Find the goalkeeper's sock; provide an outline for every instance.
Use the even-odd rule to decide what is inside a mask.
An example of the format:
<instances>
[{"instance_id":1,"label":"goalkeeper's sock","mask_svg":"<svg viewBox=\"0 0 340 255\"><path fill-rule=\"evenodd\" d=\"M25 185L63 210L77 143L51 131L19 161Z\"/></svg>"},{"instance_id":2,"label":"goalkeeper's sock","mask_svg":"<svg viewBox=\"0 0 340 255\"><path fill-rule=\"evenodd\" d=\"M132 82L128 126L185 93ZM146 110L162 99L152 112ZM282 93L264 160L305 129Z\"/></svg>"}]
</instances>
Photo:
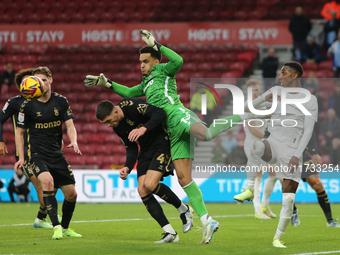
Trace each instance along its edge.
<instances>
[{"instance_id":1,"label":"goalkeeper's sock","mask_svg":"<svg viewBox=\"0 0 340 255\"><path fill-rule=\"evenodd\" d=\"M53 226L60 225L58 218L57 209L58 204L54 194L54 191L43 191L43 197L44 203L47 209L47 212L51 220Z\"/></svg>"},{"instance_id":2,"label":"goalkeeper's sock","mask_svg":"<svg viewBox=\"0 0 340 255\"><path fill-rule=\"evenodd\" d=\"M201 192L201 191L197 185L194 180L185 186L183 188L186 193L193 208L197 214L200 218L204 215L208 213L203 200L203 196Z\"/></svg>"},{"instance_id":3,"label":"goalkeeper's sock","mask_svg":"<svg viewBox=\"0 0 340 255\"><path fill-rule=\"evenodd\" d=\"M207 141L209 141L215 138L221 133L231 128L235 124L239 122L245 118L240 118L242 117L238 115L234 115L225 118L221 118L213 121L213 122L206 131L206 137Z\"/></svg>"}]
</instances>

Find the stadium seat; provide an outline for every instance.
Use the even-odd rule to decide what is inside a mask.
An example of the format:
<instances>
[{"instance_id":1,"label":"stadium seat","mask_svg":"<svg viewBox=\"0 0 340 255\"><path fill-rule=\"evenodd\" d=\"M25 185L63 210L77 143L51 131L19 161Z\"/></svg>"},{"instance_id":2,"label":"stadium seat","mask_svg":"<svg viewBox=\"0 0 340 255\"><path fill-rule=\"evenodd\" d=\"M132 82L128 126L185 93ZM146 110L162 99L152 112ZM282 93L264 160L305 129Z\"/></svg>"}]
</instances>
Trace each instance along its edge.
<instances>
[{"instance_id":1,"label":"stadium seat","mask_svg":"<svg viewBox=\"0 0 340 255\"><path fill-rule=\"evenodd\" d=\"M71 166L71 168L74 166L82 166L86 165L86 157L85 157L82 155L79 155L75 156L70 156L66 157L67 160Z\"/></svg>"},{"instance_id":2,"label":"stadium seat","mask_svg":"<svg viewBox=\"0 0 340 255\"><path fill-rule=\"evenodd\" d=\"M315 71L319 68L318 67L317 63L308 63L306 62L302 64L303 69L306 70Z\"/></svg>"},{"instance_id":3,"label":"stadium seat","mask_svg":"<svg viewBox=\"0 0 340 255\"><path fill-rule=\"evenodd\" d=\"M97 125L92 123L88 123L82 126L82 132L91 132L93 134L97 133Z\"/></svg>"},{"instance_id":4,"label":"stadium seat","mask_svg":"<svg viewBox=\"0 0 340 255\"><path fill-rule=\"evenodd\" d=\"M3 165L8 165L15 166L13 165L17 162L15 156L13 155L8 155L5 157L3 157L2 162Z\"/></svg>"},{"instance_id":5,"label":"stadium seat","mask_svg":"<svg viewBox=\"0 0 340 255\"><path fill-rule=\"evenodd\" d=\"M97 146L95 149L96 156L97 154L102 155L112 155L111 150L111 145L105 146L107 145L100 145L102 146Z\"/></svg>"},{"instance_id":6,"label":"stadium seat","mask_svg":"<svg viewBox=\"0 0 340 255\"><path fill-rule=\"evenodd\" d=\"M333 78L334 75L333 72L334 71L328 70L323 69L325 70L320 70L316 71L316 77L319 78Z\"/></svg>"},{"instance_id":7,"label":"stadium seat","mask_svg":"<svg viewBox=\"0 0 340 255\"><path fill-rule=\"evenodd\" d=\"M241 78L243 74L243 72L238 70L233 70L229 71L225 73L224 72L221 76L221 78ZM234 84L233 82L232 84Z\"/></svg>"},{"instance_id":8,"label":"stadium seat","mask_svg":"<svg viewBox=\"0 0 340 255\"><path fill-rule=\"evenodd\" d=\"M319 63L318 67L319 71L321 68L321 70L323 69L327 69L332 71L333 69L333 61L331 60L328 60L324 61L320 63Z\"/></svg>"},{"instance_id":9,"label":"stadium seat","mask_svg":"<svg viewBox=\"0 0 340 255\"><path fill-rule=\"evenodd\" d=\"M105 144L111 144L109 145L118 144L122 144L122 142L119 136L112 132L111 136L110 134L106 134L104 137Z\"/></svg>"},{"instance_id":10,"label":"stadium seat","mask_svg":"<svg viewBox=\"0 0 340 255\"><path fill-rule=\"evenodd\" d=\"M88 137L88 142L91 143L98 143L103 144L104 140L103 135L99 134L93 134Z\"/></svg>"}]
</instances>

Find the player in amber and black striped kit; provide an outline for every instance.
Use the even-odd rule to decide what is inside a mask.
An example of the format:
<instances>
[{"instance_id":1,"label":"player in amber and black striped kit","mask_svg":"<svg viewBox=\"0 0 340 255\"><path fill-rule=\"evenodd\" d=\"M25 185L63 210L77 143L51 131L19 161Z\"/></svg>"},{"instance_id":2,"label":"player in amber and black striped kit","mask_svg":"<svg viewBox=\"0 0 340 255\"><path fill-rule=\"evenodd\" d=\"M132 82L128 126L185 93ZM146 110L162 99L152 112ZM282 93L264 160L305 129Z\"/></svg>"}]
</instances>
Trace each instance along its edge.
<instances>
[{"instance_id":1,"label":"player in amber and black striped kit","mask_svg":"<svg viewBox=\"0 0 340 255\"><path fill-rule=\"evenodd\" d=\"M6 153L8 153L7 148L2 136L3 134L3 125L10 117L13 124L14 133L16 131L16 127L18 119L18 115L21 105L26 99L21 95L19 95L8 99L0 113L0 155L6 156ZM44 204L41 184L38 180L34 175L30 174L26 171L23 171L27 178L31 181L35 188L37 192L38 199L40 203L39 211L37 217L34 222L34 227L39 228L53 228L52 225L47 222L46 221L47 212ZM19 89L22 80L32 75L34 68L29 68L18 71L15 76L15 83L19 91ZM24 137L25 145L25 160L27 155L27 137L26 132ZM26 161L23 170L27 168L27 163ZM17 150L16 152L16 159L19 159Z\"/></svg>"},{"instance_id":2,"label":"player in amber and black striped kit","mask_svg":"<svg viewBox=\"0 0 340 255\"><path fill-rule=\"evenodd\" d=\"M61 239L64 235L72 237L81 237L81 235L68 228L75 207L77 195L75 188L75 181L72 170L65 158L61 149L62 145L62 122L64 122L66 127L68 136L71 142L67 147L73 148L76 153L81 154L77 144L77 133L74 126L72 118L74 117L69 105L67 99L63 96L51 91L51 85L53 80L51 71L46 67L38 67L33 71L32 75L39 77L45 84L46 90L42 97L35 101L31 101L27 100L23 102L18 116L17 129L15 137L19 155L19 159L14 168L17 173L24 164L24 141L23 136L27 129L28 143L27 157L30 162L30 166L27 171L35 175L42 185L43 193L43 198L54 229L54 235L51 237L56 240ZM61 188L65 198L62 209L63 214L61 223L59 222L57 214L57 201L54 195L54 188Z\"/></svg>"},{"instance_id":3,"label":"player in amber and black striped kit","mask_svg":"<svg viewBox=\"0 0 340 255\"><path fill-rule=\"evenodd\" d=\"M125 145L127 153L125 165L120 171L120 177L125 180L135 164L138 157L137 173L138 179L138 191L146 208L152 216L164 230L164 237L155 243L177 243L179 239L178 235L172 227L164 214L161 206L155 198L153 194L157 195L168 203L173 205L178 211L182 220L184 233L188 232L191 228L193 224L192 215L193 210L182 202L170 188L159 181L165 176L173 173L173 167L171 161L169 136L161 126L161 122L165 120L166 114L163 109L153 106L138 98L125 98L115 106L109 101L103 101L98 104L96 110L96 115L97 119L108 127L112 127L117 134L123 141ZM139 156L138 154L138 147L136 141L140 146Z\"/></svg>"}]
</instances>

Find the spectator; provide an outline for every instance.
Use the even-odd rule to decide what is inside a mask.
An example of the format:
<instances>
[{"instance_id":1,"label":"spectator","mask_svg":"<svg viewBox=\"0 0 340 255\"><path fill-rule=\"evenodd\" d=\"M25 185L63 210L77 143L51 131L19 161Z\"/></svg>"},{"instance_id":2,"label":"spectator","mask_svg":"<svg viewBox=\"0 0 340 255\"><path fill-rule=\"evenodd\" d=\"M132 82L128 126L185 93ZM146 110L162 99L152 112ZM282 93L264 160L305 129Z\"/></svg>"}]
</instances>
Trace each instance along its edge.
<instances>
[{"instance_id":1,"label":"spectator","mask_svg":"<svg viewBox=\"0 0 340 255\"><path fill-rule=\"evenodd\" d=\"M192 111L201 113L202 95L204 92L204 90L198 88L197 90L192 97L190 103L190 108ZM212 121L214 116L214 112L215 104L211 96L207 95L206 97L207 103L207 113L204 117L204 121L206 122L210 125Z\"/></svg>"},{"instance_id":2,"label":"spectator","mask_svg":"<svg viewBox=\"0 0 340 255\"><path fill-rule=\"evenodd\" d=\"M246 165L247 163L247 158L244 151L243 147L239 145L237 145L237 146L233 148L231 153L228 157L228 159L231 165Z\"/></svg>"},{"instance_id":3,"label":"spectator","mask_svg":"<svg viewBox=\"0 0 340 255\"><path fill-rule=\"evenodd\" d=\"M333 0L332 2L326 3L321 11L321 16L322 16L327 20L331 20L332 18L332 17L331 13L334 12L336 13L336 18L339 19L340 17L340 1L338 0Z\"/></svg>"},{"instance_id":4,"label":"spectator","mask_svg":"<svg viewBox=\"0 0 340 255\"><path fill-rule=\"evenodd\" d=\"M267 90L273 86L275 86L275 82L276 74L278 67L278 59L275 55L275 51L274 48L269 48L268 51L268 55L264 58L262 62L261 67L263 71L262 76L264 78L264 82L265 90Z\"/></svg>"},{"instance_id":5,"label":"spectator","mask_svg":"<svg viewBox=\"0 0 340 255\"><path fill-rule=\"evenodd\" d=\"M11 201L11 202L15 202L14 198L13 193L15 193L18 195L24 195L24 201L27 202L28 202L28 195L30 191L30 188L29 181L24 174L20 173L22 174L14 174L13 177L8 186L8 191Z\"/></svg>"},{"instance_id":6,"label":"spectator","mask_svg":"<svg viewBox=\"0 0 340 255\"><path fill-rule=\"evenodd\" d=\"M319 44L316 43L314 39L314 36L310 35L307 36L307 41L303 44L302 49L302 63L306 62L309 63L319 63L324 60L322 53L322 50Z\"/></svg>"},{"instance_id":7,"label":"spectator","mask_svg":"<svg viewBox=\"0 0 340 255\"><path fill-rule=\"evenodd\" d=\"M324 38L323 47L326 52L328 49L335 40L336 42L338 35L338 30L340 27L340 20L336 18L336 12L332 11L331 14L331 20L325 23L323 30L324 34Z\"/></svg>"},{"instance_id":8,"label":"spectator","mask_svg":"<svg viewBox=\"0 0 340 255\"><path fill-rule=\"evenodd\" d=\"M309 18L303 14L303 10L302 7L298 6L295 9L295 13L293 17L291 19L289 25L289 30L291 33L293 37L293 45L294 49L297 43L300 43L300 45L304 44L306 40L306 38L310 31L312 26Z\"/></svg>"},{"instance_id":9,"label":"spectator","mask_svg":"<svg viewBox=\"0 0 340 255\"><path fill-rule=\"evenodd\" d=\"M333 109L334 109L338 118L340 118L340 80L337 80L335 83L335 92L329 97L327 105L327 110L332 108Z\"/></svg>"},{"instance_id":10,"label":"spectator","mask_svg":"<svg viewBox=\"0 0 340 255\"><path fill-rule=\"evenodd\" d=\"M329 56L330 55L331 55L333 59L333 66L334 78L339 78L340 70L340 33L338 33L338 36L336 41L332 43L327 52Z\"/></svg>"},{"instance_id":11,"label":"spectator","mask_svg":"<svg viewBox=\"0 0 340 255\"><path fill-rule=\"evenodd\" d=\"M233 135L233 131L229 130L227 132L227 138L223 140L222 145L226 150L228 154L230 154L233 148L239 145L238 144L238 143L236 139Z\"/></svg>"},{"instance_id":12,"label":"spectator","mask_svg":"<svg viewBox=\"0 0 340 255\"><path fill-rule=\"evenodd\" d=\"M215 140L215 145L212 150L213 158L212 156L211 162L214 163L223 163L223 164L227 163L227 156L228 154L225 148L221 146L221 141L220 137L217 137Z\"/></svg>"},{"instance_id":13,"label":"spectator","mask_svg":"<svg viewBox=\"0 0 340 255\"><path fill-rule=\"evenodd\" d=\"M307 86L306 88L309 90L312 95L316 96L318 105L318 111L319 113L323 111L324 109L323 104L323 100L321 96L317 93L318 83L318 81L316 77L315 76L315 81L313 77L312 79L314 80L311 80L316 82L306 82ZM318 138L319 132L319 122L316 122L314 126L314 130ZM313 73L315 74L314 71ZM309 77L307 80L308 81ZM310 73L312 73L311 71Z\"/></svg>"},{"instance_id":14,"label":"spectator","mask_svg":"<svg viewBox=\"0 0 340 255\"><path fill-rule=\"evenodd\" d=\"M302 48L301 43L296 43L294 46L293 51L292 49L293 53L293 60L301 63L302 61Z\"/></svg>"},{"instance_id":15,"label":"spectator","mask_svg":"<svg viewBox=\"0 0 340 255\"><path fill-rule=\"evenodd\" d=\"M6 70L2 75L0 81L0 91L1 93L2 86L5 85L8 87L13 84L14 84L14 80L16 72L17 71L13 70L12 64L8 63L6 66Z\"/></svg>"},{"instance_id":16,"label":"spectator","mask_svg":"<svg viewBox=\"0 0 340 255\"><path fill-rule=\"evenodd\" d=\"M307 80L306 78L303 82L303 88L309 89L307 88L311 87L315 87L314 88L313 92L316 92L318 90L319 86L319 82L317 76L316 78L316 73L314 71L310 71L308 74ZM320 112L320 109L319 110Z\"/></svg>"},{"instance_id":17,"label":"spectator","mask_svg":"<svg viewBox=\"0 0 340 255\"><path fill-rule=\"evenodd\" d=\"M337 116L336 118L335 110L333 109L328 109L327 113L327 117L324 121L321 128L321 134L323 135L323 139L321 141L321 145L324 151L331 156L331 164L335 160L336 150L339 150L340 145L339 141L340 133L340 120Z\"/></svg>"}]
</instances>

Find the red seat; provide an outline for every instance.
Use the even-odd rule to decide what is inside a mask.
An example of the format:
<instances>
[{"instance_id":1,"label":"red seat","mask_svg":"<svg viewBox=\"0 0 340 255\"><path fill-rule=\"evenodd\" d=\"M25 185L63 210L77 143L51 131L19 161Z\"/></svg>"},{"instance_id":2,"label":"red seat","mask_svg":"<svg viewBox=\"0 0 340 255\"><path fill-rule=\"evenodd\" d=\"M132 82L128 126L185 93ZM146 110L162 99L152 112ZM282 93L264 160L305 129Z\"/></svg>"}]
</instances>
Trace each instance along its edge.
<instances>
[{"instance_id":1,"label":"red seat","mask_svg":"<svg viewBox=\"0 0 340 255\"><path fill-rule=\"evenodd\" d=\"M333 78L334 74L333 75L333 71L329 70L319 70L317 71L316 72L316 77L319 78Z\"/></svg>"},{"instance_id":2,"label":"red seat","mask_svg":"<svg viewBox=\"0 0 340 255\"><path fill-rule=\"evenodd\" d=\"M13 165L13 167L16 162L16 159L14 155L8 155L5 157L3 157L2 164L5 165Z\"/></svg>"},{"instance_id":3,"label":"red seat","mask_svg":"<svg viewBox=\"0 0 340 255\"><path fill-rule=\"evenodd\" d=\"M88 137L88 142L93 143L98 143L102 144L104 141L103 135L99 134L93 134Z\"/></svg>"},{"instance_id":4,"label":"red seat","mask_svg":"<svg viewBox=\"0 0 340 255\"><path fill-rule=\"evenodd\" d=\"M249 20L248 19L248 15L246 11L241 10L239 11L234 12L233 17L234 20L243 21Z\"/></svg>"},{"instance_id":5,"label":"red seat","mask_svg":"<svg viewBox=\"0 0 340 255\"><path fill-rule=\"evenodd\" d=\"M94 134L97 133L97 125L96 125L92 123L88 123L82 126L82 132L90 132Z\"/></svg>"},{"instance_id":6,"label":"red seat","mask_svg":"<svg viewBox=\"0 0 340 255\"><path fill-rule=\"evenodd\" d=\"M242 60L247 62L249 66L251 65L253 60L255 59L253 54L249 52L241 52L243 53L239 53L237 56L237 60Z\"/></svg>"},{"instance_id":7,"label":"red seat","mask_svg":"<svg viewBox=\"0 0 340 255\"><path fill-rule=\"evenodd\" d=\"M122 144L122 142L120 138L117 134L113 133L111 134L113 135L106 135L104 136L104 140L106 145L121 144Z\"/></svg>"},{"instance_id":8,"label":"red seat","mask_svg":"<svg viewBox=\"0 0 340 255\"><path fill-rule=\"evenodd\" d=\"M303 69L305 70L316 71L318 67L317 63L308 63L306 62L302 64Z\"/></svg>"},{"instance_id":9,"label":"red seat","mask_svg":"<svg viewBox=\"0 0 340 255\"><path fill-rule=\"evenodd\" d=\"M105 126L107 125L101 124L97 119L98 124L97 125L97 132L104 135L112 134L113 132L112 128Z\"/></svg>"},{"instance_id":10,"label":"red seat","mask_svg":"<svg viewBox=\"0 0 340 255\"><path fill-rule=\"evenodd\" d=\"M331 60L326 60L328 61L324 61L320 63L319 62L318 69L324 69L333 70L333 61Z\"/></svg>"},{"instance_id":11,"label":"red seat","mask_svg":"<svg viewBox=\"0 0 340 255\"><path fill-rule=\"evenodd\" d=\"M82 155L79 155L75 156L67 157L67 160L71 166L71 167L77 165L86 165L86 157L85 157Z\"/></svg>"},{"instance_id":12,"label":"red seat","mask_svg":"<svg viewBox=\"0 0 340 255\"><path fill-rule=\"evenodd\" d=\"M238 71L242 73L242 75L245 70L245 68L244 64L243 64L240 62L234 62L229 65L229 70L232 71Z\"/></svg>"},{"instance_id":13,"label":"red seat","mask_svg":"<svg viewBox=\"0 0 340 255\"><path fill-rule=\"evenodd\" d=\"M229 71L225 73L224 72L221 76L221 78L241 78L243 74L243 72L238 70L233 70ZM236 83L231 83L234 84Z\"/></svg>"},{"instance_id":14,"label":"red seat","mask_svg":"<svg viewBox=\"0 0 340 255\"><path fill-rule=\"evenodd\" d=\"M110 145L106 146L107 145L100 145L102 146L97 146L95 149L95 153L101 155L111 155L111 147Z\"/></svg>"}]
</instances>

